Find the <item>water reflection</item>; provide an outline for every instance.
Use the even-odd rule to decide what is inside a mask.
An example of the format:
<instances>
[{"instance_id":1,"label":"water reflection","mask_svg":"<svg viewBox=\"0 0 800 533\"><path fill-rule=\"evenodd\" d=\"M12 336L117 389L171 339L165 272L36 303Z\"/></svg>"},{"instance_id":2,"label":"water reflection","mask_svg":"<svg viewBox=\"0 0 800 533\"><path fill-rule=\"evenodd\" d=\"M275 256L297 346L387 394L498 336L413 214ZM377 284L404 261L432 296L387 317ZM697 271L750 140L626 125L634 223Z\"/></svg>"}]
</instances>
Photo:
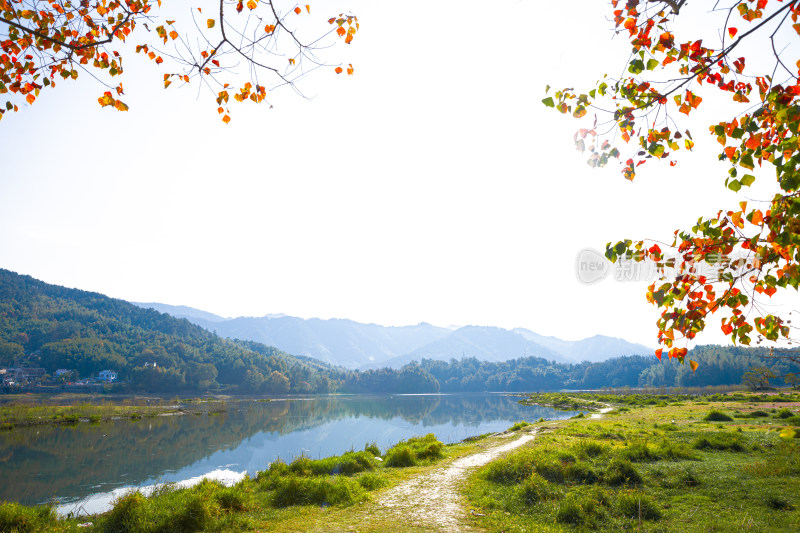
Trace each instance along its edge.
<instances>
[{"instance_id":1,"label":"water reflection","mask_svg":"<svg viewBox=\"0 0 800 533\"><path fill-rule=\"evenodd\" d=\"M278 458L290 459L304 453L315 458L339 454L375 441L383 450L405 437L432 432L444 442L455 442L473 435L504 430L515 421L566 418L574 414L537 406L521 406L512 396L485 395L443 395L327 396L302 400L260 401L228 401L226 413L159 417L138 421L116 420L94 425L83 423L71 428L51 427L17 429L0 434L0 453L6 482L0 485L0 499L35 504L57 499L61 504L77 502L93 494L109 493L122 487L149 485L165 481L176 482L199 477L218 470L254 473Z\"/></svg>"}]
</instances>

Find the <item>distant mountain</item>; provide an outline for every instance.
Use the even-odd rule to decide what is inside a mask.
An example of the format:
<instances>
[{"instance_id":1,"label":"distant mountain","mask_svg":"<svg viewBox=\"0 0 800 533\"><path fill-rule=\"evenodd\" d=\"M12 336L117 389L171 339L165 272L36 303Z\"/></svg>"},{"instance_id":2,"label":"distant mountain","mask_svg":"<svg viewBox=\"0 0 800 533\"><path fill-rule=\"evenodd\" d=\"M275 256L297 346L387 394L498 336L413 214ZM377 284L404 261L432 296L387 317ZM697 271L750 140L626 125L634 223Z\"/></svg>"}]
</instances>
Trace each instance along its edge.
<instances>
[{"instance_id":1,"label":"distant mountain","mask_svg":"<svg viewBox=\"0 0 800 533\"><path fill-rule=\"evenodd\" d=\"M566 358L556 351L529 340L515 332L496 327L467 326L458 329L446 337L425 345L410 352L385 361L381 365L393 368L399 368L414 360L428 359L448 361L452 359L460 360L465 357L473 357L481 361L494 362L507 361L513 359L533 356L560 362L567 362Z\"/></svg>"},{"instance_id":2,"label":"distant mountain","mask_svg":"<svg viewBox=\"0 0 800 533\"><path fill-rule=\"evenodd\" d=\"M450 335L452 331L423 323L414 326L390 327L373 324L365 324L343 319L308 319L279 315L268 315L264 317L244 317L220 320L214 315L182 306L166 306L162 304L136 304L168 312L170 307L174 307L179 316L218 334L233 339L251 340L273 346L281 346L283 351L297 355L304 355L332 364L352 368L364 367L376 363L378 367L384 361Z\"/></svg>"},{"instance_id":3,"label":"distant mountain","mask_svg":"<svg viewBox=\"0 0 800 533\"><path fill-rule=\"evenodd\" d=\"M541 335L523 328L510 330L494 327L471 326L442 328L423 323L413 326L393 327L361 323L345 319L305 319L282 315L269 315L262 317L242 317L227 319L202 311L182 306L170 306L162 304L137 304L163 311L188 320L222 336L235 339L250 340L278 347L289 354L308 356L332 364L354 369L389 367L398 368L409 362L422 359L447 360L474 357L480 360L497 362L522 357L534 356L565 363L588 361L596 362L623 355L653 355L653 349L621 339L599 335L578 341L567 341L553 337Z\"/></svg>"},{"instance_id":4,"label":"distant mountain","mask_svg":"<svg viewBox=\"0 0 800 533\"><path fill-rule=\"evenodd\" d=\"M558 353L567 360L574 362L580 362L584 361L597 362L624 355L653 355L655 349L639 344L631 343L623 339L599 335L576 341L565 341L556 337L544 336L523 328L517 328L512 331L531 341L546 347Z\"/></svg>"},{"instance_id":5,"label":"distant mountain","mask_svg":"<svg viewBox=\"0 0 800 533\"><path fill-rule=\"evenodd\" d=\"M174 317L190 319L190 321L196 320L202 322L208 323L223 322L230 319L216 315L212 313L196 309L186 306L155 303L147 303L131 302L132 304L146 309L150 308L162 313L168 314Z\"/></svg>"}]
</instances>

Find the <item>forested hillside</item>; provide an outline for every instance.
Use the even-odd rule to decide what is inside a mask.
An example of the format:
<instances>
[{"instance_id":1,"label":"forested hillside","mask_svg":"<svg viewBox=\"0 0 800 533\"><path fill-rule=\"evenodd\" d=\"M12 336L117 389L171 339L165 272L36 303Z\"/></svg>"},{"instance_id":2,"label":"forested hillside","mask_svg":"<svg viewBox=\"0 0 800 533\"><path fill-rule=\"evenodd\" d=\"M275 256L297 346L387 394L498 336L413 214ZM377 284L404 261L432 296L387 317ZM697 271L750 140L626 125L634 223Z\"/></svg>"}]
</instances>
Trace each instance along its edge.
<instances>
[{"instance_id":1,"label":"forested hillside","mask_svg":"<svg viewBox=\"0 0 800 533\"><path fill-rule=\"evenodd\" d=\"M282 393L294 390L325 392L332 388L329 366L310 359L299 359L267 346L254 343L244 344L221 338L187 321L94 293L52 285L5 270L0 269L0 366L41 366L51 373L60 368L73 369L85 377L104 369L116 370L132 388L153 391L176 391L184 389L212 389L222 385L245 391Z\"/></svg>"},{"instance_id":2,"label":"forested hillside","mask_svg":"<svg viewBox=\"0 0 800 533\"><path fill-rule=\"evenodd\" d=\"M333 367L309 357L289 355L259 342L224 339L190 322L95 293L56 286L0 269L0 366L43 366L50 374L59 368L73 369L85 377L105 369L116 370L129 389L162 392L221 390L236 393L388 392L392 393L528 391L614 387L731 385L741 383L746 372L758 367L778 377L800 371L800 367L783 359L769 359L767 348L704 346L692 350L691 357L701 365L696 373L674 360L660 361L653 356L626 356L601 362L557 363L538 357L527 357L498 362L468 358L446 361L423 359L398 369L385 368L361 371Z\"/></svg>"}]
</instances>

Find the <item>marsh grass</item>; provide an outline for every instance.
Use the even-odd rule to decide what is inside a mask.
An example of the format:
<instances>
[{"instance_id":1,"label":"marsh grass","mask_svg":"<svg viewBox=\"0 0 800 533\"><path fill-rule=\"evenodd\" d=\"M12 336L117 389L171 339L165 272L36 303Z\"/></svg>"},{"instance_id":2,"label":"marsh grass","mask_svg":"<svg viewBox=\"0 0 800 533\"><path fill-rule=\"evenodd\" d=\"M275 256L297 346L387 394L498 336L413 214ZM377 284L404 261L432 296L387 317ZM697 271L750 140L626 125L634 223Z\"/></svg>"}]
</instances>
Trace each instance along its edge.
<instances>
[{"instance_id":1,"label":"marsh grass","mask_svg":"<svg viewBox=\"0 0 800 533\"><path fill-rule=\"evenodd\" d=\"M645 406L599 420L578 419L559 422L559 430L541 434L531 446L516 451L472 474L464 491L474 509L485 516L471 523L489 531L536 531L549 532L588 531L613 532L628 530L669 532L720 531L738 532L743 529L762 532L800 531L800 510L796 501L800 491L800 439L780 438L791 416L781 415L782 409L763 417L757 403L738 402L742 411L756 414L721 423L715 420L703 420L709 409L689 401L681 405L659 400L650 404L640 396L635 404ZM568 474L572 470L594 471L598 478ZM734 402L719 402L719 412L730 410ZM774 419L773 426L763 424Z\"/></svg>"},{"instance_id":2,"label":"marsh grass","mask_svg":"<svg viewBox=\"0 0 800 533\"><path fill-rule=\"evenodd\" d=\"M108 401L102 401L98 403L77 403L70 405L53 405L12 402L0 406L0 427L7 430L19 427L42 425L76 425L84 420L94 424L114 418L129 418L135 420L160 414L176 412L175 406L155 402L151 405L138 405L134 402L115 403Z\"/></svg>"},{"instance_id":3,"label":"marsh grass","mask_svg":"<svg viewBox=\"0 0 800 533\"><path fill-rule=\"evenodd\" d=\"M51 506L28 507L13 503L0 503L0 532L30 533L45 530L49 527L55 524L57 519L55 511Z\"/></svg>"}]
</instances>

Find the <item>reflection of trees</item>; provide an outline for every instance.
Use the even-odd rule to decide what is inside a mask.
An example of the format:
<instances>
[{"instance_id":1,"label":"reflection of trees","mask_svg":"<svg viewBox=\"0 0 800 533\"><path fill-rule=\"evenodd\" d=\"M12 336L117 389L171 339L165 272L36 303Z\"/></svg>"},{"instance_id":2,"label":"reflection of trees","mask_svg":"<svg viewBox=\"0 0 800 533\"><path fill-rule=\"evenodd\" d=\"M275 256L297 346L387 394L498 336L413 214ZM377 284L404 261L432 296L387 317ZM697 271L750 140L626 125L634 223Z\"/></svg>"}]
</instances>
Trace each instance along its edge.
<instances>
[{"instance_id":1,"label":"reflection of trees","mask_svg":"<svg viewBox=\"0 0 800 533\"><path fill-rule=\"evenodd\" d=\"M221 450L235 448L244 440L259 432L285 435L298 430L312 429L328 422L358 417L390 420L396 418L424 426L450 423L454 424L475 425L482 421L497 419L516 420L524 418L530 420L549 415L553 410L536 406L520 406L514 398L490 395L459 396L329 396L308 400L263 402L251 401L229 402L227 413L216 416L209 414L157 417L139 421L117 420L93 426L83 423L72 428L56 427L23 428L0 434L0 455L5 483L0 484L0 499L35 504L50 496L77 497L103 489L86 490L101 484L123 480L127 484L138 484L161 475L164 471L181 469Z\"/></svg>"}]
</instances>

